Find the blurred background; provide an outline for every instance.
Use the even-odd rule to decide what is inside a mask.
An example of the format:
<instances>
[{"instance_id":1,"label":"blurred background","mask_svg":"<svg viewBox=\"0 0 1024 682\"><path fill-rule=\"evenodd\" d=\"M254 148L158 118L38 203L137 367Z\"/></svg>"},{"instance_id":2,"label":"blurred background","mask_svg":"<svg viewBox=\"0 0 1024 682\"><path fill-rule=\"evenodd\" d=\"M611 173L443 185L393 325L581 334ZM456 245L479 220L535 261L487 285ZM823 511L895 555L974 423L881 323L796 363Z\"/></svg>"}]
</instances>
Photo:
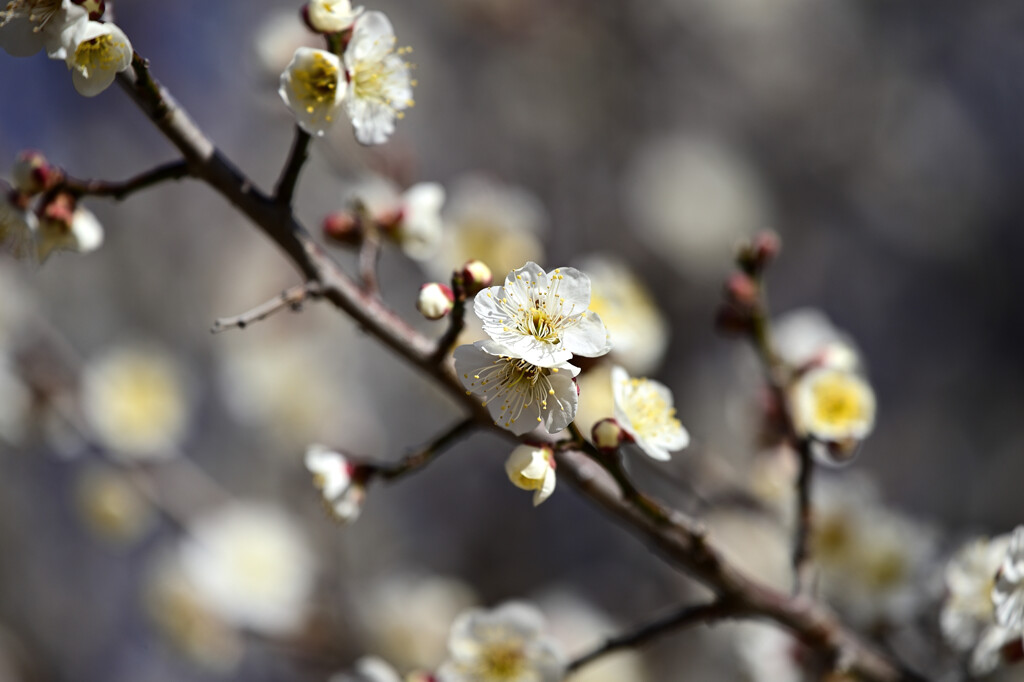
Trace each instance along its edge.
<instances>
[{"instance_id":1,"label":"blurred background","mask_svg":"<svg viewBox=\"0 0 1024 682\"><path fill-rule=\"evenodd\" d=\"M834 478L871 489L859 504L889 505L914 522L928 572L912 574L922 596L912 615L869 614L863 626L914 660L934 633L943 558L972 533L1004 533L1024 519L1018 483L1024 476L1024 328L1018 267L1024 255L1024 135L1024 5L1018 2L811 0L442 0L432 3L377 0L416 63L416 102L385 147L360 148L344 121L315 144L297 193L298 214L313 230L374 175L397 183L440 182L447 191L444 253L421 264L388 247L381 263L383 296L405 318L432 336L445 329L415 313L416 290L472 255L488 259L498 279L530 257L549 267L572 264L605 276L606 318L622 315L619 362L669 385L694 444L663 468L637 458L630 462L643 485L685 509L701 508L701 484L748 486L759 474L759 373L748 348L715 332L712 323L737 242L765 228L780 234L784 252L768 279L774 313L812 307L854 341L878 395L878 423L855 464ZM364 652L380 654L404 671L438 665L451 619L466 607L525 597L538 602L571 655L700 591L566 486L538 509L502 473L508 442L474 435L416 476L372 488L359 523L342 527L326 515L301 458L311 442L386 461L411 452L462 417L445 396L325 304L280 314L243 331L209 334L214 318L240 313L300 281L276 249L208 188L188 179L116 201L86 200L106 229L103 247L90 255L57 254L42 267L3 256L0 269L0 680L325 680ZM260 0L117 1L117 21L162 81L220 148L265 189L272 185L291 145L293 121L275 90L297 44L316 44L297 18L301 3ZM78 177L118 180L175 158L174 151L116 86L93 100L79 97L61 62L0 56L0 168L31 147ZM584 673L578 680L759 680L731 653L752 634L723 628L673 637ZM274 555L252 583L253 603L212 603L196 595L188 543L205 534L227 535ZM766 579L785 583L785 520L743 509L718 511L721 543L750 550L737 560ZM599 401L588 405L590 419L609 414Z\"/></svg>"}]
</instances>

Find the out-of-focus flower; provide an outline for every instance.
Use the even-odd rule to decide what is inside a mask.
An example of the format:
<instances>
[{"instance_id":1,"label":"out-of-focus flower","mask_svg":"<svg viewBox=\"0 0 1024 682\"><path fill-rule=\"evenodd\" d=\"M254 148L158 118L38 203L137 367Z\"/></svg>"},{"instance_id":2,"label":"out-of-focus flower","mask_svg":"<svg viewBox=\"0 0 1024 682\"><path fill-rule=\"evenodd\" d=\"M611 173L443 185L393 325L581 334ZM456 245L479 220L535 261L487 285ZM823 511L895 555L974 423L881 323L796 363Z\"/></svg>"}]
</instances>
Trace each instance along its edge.
<instances>
[{"instance_id":1,"label":"out-of-focus flower","mask_svg":"<svg viewBox=\"0 0 1024 682\"><path fill-rule=\"evenodd\" d=\"M429 320L437 320L447 316L454 306L454 294L449 286L439 283L429 283L421 286L416 305L420 313Z\"/></svg>"},{"instance_id":2,"label":"out-of-focus flower","mask_svg":"<svg viewBox=\"0 0 1024 682\"><path fill-rule=\"evenodd\" d=\"M506 461L505 468L510 481L517 487L521 489L534 491L533 504L537 506L547 499L554 491L556 484L556 480L554 456L550 447L524 444L515 448Z\"/></svg>"},{"instance_id":3,"label":"out-of-focus flower","mask_svg":"<svg viewBox=\"0 0 1024 682\"><path fill-rule=\"evenodd\" d=\"M162 351L140 347L124 347L111 350L86 368L83 380L82 403L85 415L97 438L117 457L128 460L146 460L167 458L175 455L189 425L189 405L186 380L182 370L176 362Z\"/></svg>"},{"instance_id":4,"label":"out-of-focus flower","mask_svg":"<svg viewBox=\"0 0 1024 682\"><path fill-rule=\"evenodd\" d=\"M366 145L384 144L394 131L396 118L402 118L404 110L413 105L412 88L414 84L409 73L410 67L403 57L410 48L395 48L396 39L391 23L383 13L372 11L361 14L355 22L352 37L344 52L344 62L348 72L351 91L345 104L358 141Z\"/></svg>"},{"instance_id":5,"label":"out-of-focus flower","mask_svg":"<svg viewBox=\"0 0 1024 682\"><path fill-rule=\"evenodd\" d=\"M356 467L345 456L322 445L314 444L309 447L305 455L305 467L312 473L315 487L321 491L326 505L337 520L350 524L359 518L365 498L365 485L356 475Z\"/></svg>"},{"instance_id":6,"label":"out-of-focus flower","mask_svg":"<svg viewBox=\"0 0 1024 682\"><path fill-rule=\"evenodd\" d=\"M740 663L751 682L810 682L811 678L805 666L808 652L802 644L787 632L773 625L757 623L743 623L735 628L735 641Z\"/></svg>"},{"instance_id":7,"label":"out-of-focus flower","mask_svg":"<svg viewBox=\"0 0 1024 682\"><path fill-rule=\"evenodd\" d=\"M84 470L78 478L76 488L76 505L80 515L87 528L101 539L116 544L127 545L141 539L156 524L157 516L154 509L125 474L112 468L101 466L93 466Z\"/></svg>"},{"instance_id":8,"label":"out-of-focus flower","mask_svg":"<svg viewBox=\"0 0 1024 682\"><path fill-rule=\"evenodd\" d=\"M622 263L605 256L592 256L582 261L580 269L591 278L591 292L590 309L599 315L609 333L612 346L611 356L614 360L633 373L646 373L654 370L661 361L668 343L668 326L649 293L638 278Z\"/></svg>"},{"instance_id":9,"label":"out-of-focus flower","mask_svg":"<svg viewBox=\"0 0 1024 682\"><path fill-rule=\"evenodd\" d=\"M467 392L484 397L483 403L496 423L518 435L523 435L542 423L550 434L563 430L574 418L578 401L578 392L574 379L579 373L580 369L565 362L551 367L539 367L513 355L509 350L492 341L482 341L471 345L459 346L454 353L455 369Z\"/></svg>"},{"instance_id":10,"label":"out-of-focus flower","mask_svg":"<svg viewBox=\"0 0 1024 682\"><path fill-rule=\"evenodd\" d=\"M686 276L702 279L718 279L729 261L737 240L771 224L767 199L756 171L747 160L722 140L709 137L678 136L653 140L642 148L630 166L625 181L627 205L638 227L638 234L650 247L675 263Z\"/></svg>"},{"instance_id":11,"label":"out-of-focus flower","mask_svg":"<svg viewBox=\"0 0 1024 682\"><path fill-rule=\"evenodd\" d=\"M468 261L475 259L483 262L494 272L508 272L528 261L541 261L545 253L539 238L547 223L546 213L539 200L525 189L505 184L480 176L466 176L452 183L450 197L445 209L445 227L443 244L438 254L435 276L445 277Z\"/></svg>"},{"instance_id":12,"label":"out-of-focus flower","mask_svg":"<svg viewBox=\"0 0 1024 682\"><path fill-rule=\"evenodd\" d=\"M312 29L318 32L327 34L340 32L351 28L359 14L363 11L362 7L353 8L349 0L310 0L305 7L304 14L307 22Z\"/></svg>"},{"instance_id":13,"label":"out-of-focus flower","mask_svg":"<svg viewBox=\"0 0 1024 682\"><path fill-rule=\"evenodd\" d=\"M1010 536L1006 552L998 571L998 575L992 593L992 600L995 608L996 622L1002 627L1019 634L1024 634L1024 526L1018 526Z\"/></svg>"},{"instance_id":14,"label":"out-of-focus flower","mask_svg":"<svg viewBox=\"0 0 1024 682\"><path fill-rule=\"evenodd\" d=\"M0 182L0 245L8 249L15 257L22 258L30 253L38 226L38 221L36 215L26 207L22 207L10 190L4 183Z\"/></svg>"},{"instance_id":15,"label":"out-of-focus flower","mask_svg":"<svg viewBox=\"0 0 1024 682\"><path fill-rule=\"evenodd\" d=\"M303 621L314 581L315 559L302 526L276 506L260 503L234 502L196 519L180 547L182 567L185 577L194 588L203 605L232 625L274 635L293 632Z\"/></svg>"},{"instance_id":16,"label":"out-of-focus flower","mask_svg":"<svg viewBox=\"0 0 1024 682\"><path fill-rule=\"evenodd\" d=\"M402 193L394 182L379 176L371 176L355 184L346 194L350 201L358 200L387 237L399 245L407 256L418 261L428 259L435 255L442 240L443 223L441 217L441 210L445 200L445 189L438 183L418 183Z\"/></svg>"},{"instance_id":17,"label":"out-of-focus flower","mask_svg":"<svg viewBox=\"0 0 1024 682\"><path fill-rule=\"evenodd\" d=\"M614 414L615 406L611 375L611 366L606 363L602 363L579 376L577 380L580 390L578 411L575 420L583 434L590 434L594 426L597 422Z\"/></svg>"},{"instance_id":18,"label":"out-of-focus flower","mask_svg":"<svg viewBox=\"0 0 1024 682\"><path fill-rule=\"evenodd\" d=\"M794 425L799 434L821 441L837 443L863 440L873 430L876 405L874 393L870 385L860 376L850 371L828 367L818 367L801 374L790 388L789 399Z\"/></svg>"},{"instance_id":19,"label":"out-of-focus flower","mask_svg":"<svg viewBox=\"0 0 1024 682\"><path fill-rule=\"evenodd\" d=\"M269 14L256 31L253 45L259 65L267 76L277 79L293 58L296 50L302 47L312 48L322 43L322 39L314 35L300 22L296 21L295 13L290 9Z\"/></svg>"},{"instance_id":20,"label":"out-of-focus flower","mask_svg":"<svg viewBox=\"0 0 1024 682\"><path fill-rule=\"evenodd\" d=\"M402 682L402 678L388 662L376 657L369 656L357 659L352 671L339 673L330 677L328 682Z\"/></svg>"},{"instance_id":21,"label":"out-of-focus flower","mask_svg":"<svg viewBox=\"0 0 1024 682\"><path fill-rule=\"evenodd\" d=\"M629 434L644 453L656 460L669 460L672 452L685 448L689 443L689 434L676 417L672 392L658 381L630 377L627 371L619 366L612 369L612 387L615 405L615 417L621 427Z\"/></svg>"},{"instance_id":22,"label":"out-of-focus flower","mask_svg":"<svg viewBox=\"0 0 1024 682\"><path fill-rule=\"evenodd\" d=\"M310 135L322 136L334 121L338 110L346 94L347 84L343 76L341 60L337 55L323 50L299 46L286 69L282 72L278 91L283 101L293 113L299 126Z\"/></svg>"},{"instance_id":23,"label":"out-of-focus flower","mask_svg":"<svg viewBox=\"0 0 1024 682\"><path fill-rule=\"evenodd\" d=\"M66 61L71 70L74 87L83 96L90 97L98 95L112 84L117 74L129 68L133 54L133 48L125 33L114 24L94 21L87 21L79 24L71 36Z\"/></svg>"},{"instance_id":24,"label":"out-of-focus flower","mask_svg":"<svg viewBox=\"0 0 1024 682\"><path fill-rule=\"evenodd\" d=\"M474 311L481 321L484 330L493 340L528 362L543 367L550 367L569 361L574 355L597 357L608 352L611 347L607 331L600 317L590 310L590 280L585 274L571 267L557 268L547 273L535 263L530 262L508 274L503 287L497 286L484 289L474 298Z\"/></svg>"},{"instance_id":25,"label":"out-of-focus flower","mask_svg":"<svg viewBox=\"0 0 1024 682\"><path fill-rule=\"evenodd\" d=\"M493 281L493 274L487 264L480 260L474 259L465 263L461 272L466 290L468 295L474 295L483 289L491 285Z\"/></svg>"},{"instance_id":26,"label":"out-of-focus flower","mask_svg":"<svg viewBox=\"0 0 1024 682\"><path fill-rule=\"evenodd\" d=\"M772 324L772 338L776 352L782 360L792 367L800 369L812 366L827 366L839 369L854 370L860 365L860 356L853 342L846 334L835 327L824 313L819 310L811 308L799 308L780 315Z\"/></svg>"},{"instance_id":27,"label":"out-of-focus flower","mask_svg":"<svg viewBox=\"0 0 1024 682\"><path fill-rule=\"evenodd\" d=\"M65 250L80 253L86 253L96 250L102 245L104 237L103 228L94 214L83 206L77 206L69 218L58 216L46 216L39 222L36 239L37 258L41 263L46 261L54 251Z\"/></svg>"},{"instance_id":28,"label":"out-of-focus flower","mask_svg":"<svg viewBox=\"0 0 1024 682\"><path fill-rule=\"evenodd\" d=\"M535 682L556 682L564 676L565 661L554 642L544 635L544 618L534 606L518 602L509 602L489 611L474 609L462 614L453 624L449 641L449 658L438 671L439 682L507 682L515 680L531 680Z\"/></svg>"},{"instance_id":29,"label":"out-of-focus flower","mask_svg":"<svg viewBox=\"0 0 1024 682\"><path fill-rule=\"evenodd\" d=\"M591 438L594 445L599 449L603 451L613 451L617 449L630 438L614 418L603 418L594 424L591 433Z\"/></svg>"},{"instance_id":30,"label":"out-of-focus flower","mask_svg":"<svg viewBox=\"0 0 1024 682\"><path fill-rule=\"evenodd\" d=\"M60 170L50 164L42 153L34 150L25 150L18 155L11 172L13 183L18 193L28 197L33 196L52 188L61 176Z\"/></svg>"},{"instance_id":31,"label":"out-of-focus flower","mask_svg":"<svg viewBox=\"0 0 1024 682\"><path fill-rule=\"evenodd\" d=\"M26 57L34 55L44 48L52 59L64 59L67 53L64 39L65 35L87 20L87 12L70 0L14 0L7 3L5 8L0 10L0 46L9 54L16 57Z\"/></svg>"}]
</instances>

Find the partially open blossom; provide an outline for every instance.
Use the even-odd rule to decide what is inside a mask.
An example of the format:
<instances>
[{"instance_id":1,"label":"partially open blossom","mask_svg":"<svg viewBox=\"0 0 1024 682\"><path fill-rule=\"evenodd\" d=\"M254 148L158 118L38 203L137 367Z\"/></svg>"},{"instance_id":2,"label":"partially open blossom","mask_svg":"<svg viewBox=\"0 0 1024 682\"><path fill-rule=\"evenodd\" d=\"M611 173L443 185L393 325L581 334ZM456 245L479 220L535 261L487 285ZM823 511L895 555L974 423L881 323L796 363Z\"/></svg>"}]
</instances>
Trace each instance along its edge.
<instances>
[{"instance_id":1,"label":"partially open blossom","mask_svg":"<svg viewBox=\"0 0 1024 682\"><path fill-rule=\"evenodd\" d=\"M278 93L295 116L299 126L310 135L322 136L334 121L339 107L346 95L347 85L344 78L340 57L328 51L306 47L299 47L285 71L281 75Z\"/></svg>"},{"instance_id":2,"label":"partially open blossom","mask_svg":"<svg viewBox=\"0 0 1024 682\"><path fill-rule=\"evenodd\" d=\"M0 9L0 46L9 54L16 57L29 57L45 48L49 56L54 59L63 59L67 57L66 36L87 20L87 11L69 0L14 0L6 3L5 9Z\"/></svg>"},{"instance_id":3,"label":"partially open blossom","mask_svg":"<svg viewBox=\"0 0 1024 682\"><path fill-rule=\"evenodd\" d=\"M336 519L344 523L351 523L359 518L365 498L365 483L356 475L356 467L347 457L323 445L315 444L308 447L305 457L305 466L313 475L314 486L322 493L326 505Z\"/></svg>"},{"instance_id":4,"label":"partially open blossom","mask_svg":"<svg viewBox=\"0 0 1024 682\"><path fill-rule=\"evenodd\" d=\"M876 405L874 393L869 383L857 374L843 369L828 367L818 367L801 374L790 389L789 398L794 425L799 434L826 442L860 441L870 434L874 425Z\"/></svg>"},{"instance_id":5,"label":"partially open blossom","mask_svg":"<svg viewBox=\"0 0 1024 682\"><path fill-rule=\"evenodd\" d=\"M308 26L314 31L327 34L340 32L349 29L363 9L362 7L353 8L349 0L310 0L305 6L303 15Z\"/></svg>"},{"instance_id":6,"label":"partially open blossom","mask_svg":"<svg viewBox=\"0 0 1024 682\"><path fill-rule=\"evenodd\" d=\"M545 272L537 263L529 262L522 267L509 273L503 286L488 287L475 297L474 310L482 323L483 329L492 339L526 361L539 366L549 367L569 361L574 354L586 357L598 357L608 352L611 347L607 331L600 317L589 309L591 295L589 278L577 269L568 267Z\"/></svg>"},{"instance_id":7,"label":"partially open blossom","mask_svg":"<svg viewBox=\"0 0 1024 682\"><path fill-rule=\"evenodd\" d=\"M554 642L544 635L544 618L534 606L518 602L509 602L489 611L474 609L462 614L453 624L449 641L449 660L442 665L437 676L440 682L556 682L564 676L565 661Z\"/></svg>"},{"instance_id":8,"label":"partially open blossom","mask_svg":"<svg viewBox=\"0 0 1024 682\"><path fill-rule=\"evenodd\" d=\"M629 437L615 419L609 418L605 418L600 420L594 424L591 434L593 444L599 449L605 451L614 451Z\"/></svg>"},{"instance_id":9,"label":"partially open blossom","mask_svg":"<svg viewBox=\"0 0 1024 682\"><path fill-rule=\"evenodd\" d=\"M112 23L104 23L93 21L87 21L79 24L71 36L66 61L71 70L75 89L84 96L91 97L99 94L112 84L117 74L127 69L131 64L133 49L129 40L122 30Z\"/></svg>"},{"instance_id":10,"label":"partially open blossom","mask_svg":"<svg viewBox=\"0 0 1024 682\"><path fill-rule=\"evenodd\" d=\"M553 494L556 483L556 478L553 452L550 447L525 444L514 449L506 461L505 468L510 481L517 487L524 490L535 490L533 500L534 507L540 504Z\"/></svg>"},{"instance_id":11,"label":"partially open blossom","mask_svg":"<svg viewBox=\"0 0 1024 682\"><path fill-rule=\"evenodd\" d=\"M384 144L394 131L396 118L401 118L405 109L413 105L412 86L408 65L403 56L409 49L395 47L396 40L391 23L383 13L372 11L361 14L355 21L352 37L345 50L344 59L349 78L351 91L345 104L358 141L366 145Z\"/></svg>"},{"instance_id":12,"label":"partially open blossom","mask_svg":"<svg viewBox=\"0 0 1024 682\"><path fill-rule=\"evenodd\" d=\"M459 346L454 353L455 370L467 392L483 397L483 402L496 424L518 435L523 435L542 423L550 434L563 430L574 418L578 402L578 393L574 378L581 371L577 367L564 363L549 367L539 367L513 354L506 348L492 341L481 341L471 345Z\"/></svg>"},{"instance_id":13,"label":"partially open blossom","mask_svg":"<svg viewBox=\"0 0 1024 682\"><path fill-rule=\"evenodd\" d=\"M493 275L491 270L482 260L474 260L467 261L462 268L461 273L463 280L463 284L468 295L474 295L484 288L489 287L493 281Z\"/></svg>"},{"instance_id":14,"label":"partially open blossom","mask_svg":"<svg viewBox=\"0 0 1024 682\"><path fill-rule=\"evenodd\" d=\"M402 678L392 666L382 659L370 655L357 660L351 671L335 674L329 678L328 682L402 682Z\"/></svg>"},{"instance_id":15,"label":"partially open blossom","mask_svg":"<svg viewBox=\"0 0 1024 682\"><path fill-rule=\"evenodd\" d=\"M454 294L449 286L439 283L428 283L421 286L417 300L417 308L422 315L430 320L438 320L449 314L454 304Z\"/></svg>"},{"instance_id":16,"label":"partially open blossom","mask_svg":"<svg viewBox=\"0 0 1024 682\"><path fill-rule=\"evenodd\" d=\"M28 196L33 196L53 187L60 175L59 170L50 165L42 153L32 150L26 150L19 154L12 168L12 178L16 189L22 194Z\"/></svg>"},{"instance_id":17,"label":"partially open blossom","mask_svg":"<svg viewBox=\"0 0 1024 682\"><path fill-rule=\"evenodd\" d=\"M677 418L671 391L661 383L650 379L632 378L621 366L612 369L612 386L615 403L615 416L618 423L633 439L644 453L656 460L669 460L672 452L686 447L689 443L689 434Z\"/></svg>"}]
</instances>

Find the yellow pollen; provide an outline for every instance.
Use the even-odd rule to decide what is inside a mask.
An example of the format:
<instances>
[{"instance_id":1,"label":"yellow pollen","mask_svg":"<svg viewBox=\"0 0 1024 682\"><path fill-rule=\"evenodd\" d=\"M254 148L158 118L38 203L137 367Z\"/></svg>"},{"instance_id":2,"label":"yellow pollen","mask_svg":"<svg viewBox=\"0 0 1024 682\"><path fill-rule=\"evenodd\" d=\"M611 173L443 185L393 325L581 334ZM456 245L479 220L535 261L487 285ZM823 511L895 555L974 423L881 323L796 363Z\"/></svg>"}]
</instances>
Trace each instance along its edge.
<instances>
[{"instance_id":1,"label":"yellow pollen","mask_svg":"<svg viewBox=\"0 0 1024 682\"><path fill-rule=\"evenodd\" d=\"M114 67L119 61L119 49L126 47L123 43L115 40L113 34L104 34L81 42L77 47L75 53L75 66L86 77L96 70L108 70Z\"/></svg>"},{"instance_id":2,"label":"yellow pollen","mask_svg":"<svg viewBox=\"0 0 1024 682\"><path fill-rule=\"evenodd\" d=\"M293 87L297 100L305 104L305 111L311 114L318 108L325 105L330 106L335 102L339 78L339 69L320 53L313 55L311 65L305 69L297 70L293 77Z\"/></svg>"},{"instance_id":3,"label":"yellow pollen","mask_svg":"<svg viewBox=\"0 0 1024 682\"><path fill-rule=\"evenodd\" d=\"M830 374L815 382L811 389L814 400L814 420L818 423L833 426L843 426L865 420L868 416L868 407L865 403L860 385L854 378L841 374Z\"/></svg>"}]
</instances>

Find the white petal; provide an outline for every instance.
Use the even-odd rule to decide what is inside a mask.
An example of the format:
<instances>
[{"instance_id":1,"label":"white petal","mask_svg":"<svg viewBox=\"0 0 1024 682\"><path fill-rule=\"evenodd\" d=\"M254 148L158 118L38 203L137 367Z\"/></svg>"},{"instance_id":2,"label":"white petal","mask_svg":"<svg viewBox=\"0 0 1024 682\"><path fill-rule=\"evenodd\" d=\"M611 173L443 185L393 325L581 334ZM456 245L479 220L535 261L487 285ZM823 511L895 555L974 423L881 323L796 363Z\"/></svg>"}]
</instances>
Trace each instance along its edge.
<instances>
[{"instance_id":1,"label":"white petal","mask_svg":"<svg viewBox=\"0 0 1024 682\"><path fill-rule=\"evenodd\" d=\"M609 352L612 347L609 335L602 321L596 313L588 311L579 322L571 327L564 333L562 341L565 348L574 354L586 357L599 357Z\"/></svg>"},{"instance_id":2,"label":"white petal","mask_svg":"<svg viewBox=\"0 0 1024 682\"><path fill-rule=\"evenodd\" d=\"M356 97L349 97L346 103L347 112L354 128L357 141L364 145L377 145L386 143L388 139L394 132L395 111L385 103L372 102Z\"/></svg>"},{"instance_id":3,"label":"white petal","mask_svg":"<svg viewBox=\"0 0 1024 682\"><path fill-rule=\"evenodd\" d=\"M80 253L87 253L95 250L103 244L104 232L101 224L94 214L80 205L75 211L72 218L71 230L76 242L76 250Z\"/></svg>"},{"instance_id":4,"label":"white petal","mask_svg":"<svg viewBox=\"0 0 1024 682\"><path fill-rule=\"evenodd\" d=\"M368 61L382 61L393 48L395 41L395 35L391 24L386 15L378 11L370 11L361 15L355 22L352 37L345 51L345 62L350 72L358 62Z\"/></svg>"},{"instance_id":5,"label":"white petal","mask_svg":"<svg viewBox=\"0 0 1024 682\"><path fill-rule=\"evenodd\" d=\"M550 433L556 433L566 428L575 418L578 406L578 392L573 378L579 371L576 367L568 366L575 369L575 373L565 368L557 373L551 374L547 377L551 383L554 394L548 397L548 406L545 412L545 428Z\"/></svg>"},{"instance_id":6,"label":"white petal","mask_svg":"<svg viewBox=\"0 0 1024 682\"><path fill-rule=\"evenodd\" d=\"M546 471L541 488L536 491L533 497L533 505L537 506L546 500L554 492L556 485L556 471L548 464L546 464Z\"/></svg>"}]
</instances>

